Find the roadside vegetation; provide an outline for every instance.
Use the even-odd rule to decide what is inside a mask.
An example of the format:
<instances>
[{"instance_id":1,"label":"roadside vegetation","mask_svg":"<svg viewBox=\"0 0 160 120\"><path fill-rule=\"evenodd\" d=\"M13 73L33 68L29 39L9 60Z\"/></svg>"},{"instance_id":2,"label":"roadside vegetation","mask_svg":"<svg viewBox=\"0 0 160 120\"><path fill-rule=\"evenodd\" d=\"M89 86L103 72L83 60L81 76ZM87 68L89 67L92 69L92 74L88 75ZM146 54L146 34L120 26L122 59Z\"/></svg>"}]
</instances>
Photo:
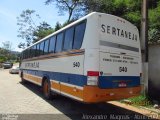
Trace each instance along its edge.
<instances>
[{"instance_id":1,"label":"roadside vegetation","mask_svg":"<svg viewBox=\"0 0 160 120\"><path fill-rule=\"evenodd\" d=\"M13 51L11 50L13 50L12 45L12 43L8 41L4 42L2 42L2 48L0 48L0 69L2 66L3 68L2 63L9 61L7 62L15 63L19 61L20 57L20 56L19 52Z\"/></svg>"},{"instance_id":2,"label":"roadside vegetation","mask_svg":"<svg viewBox=\"0 0 160 120\"><path fill-rule=\"evenodd\" d=\"M135 97L133 97L126 99L120 101L120 102L131 105L136 106L142 106L150 108L153 107L153 104L149 97L143 94L140 95Z\"/></svg>"}]
</instances>

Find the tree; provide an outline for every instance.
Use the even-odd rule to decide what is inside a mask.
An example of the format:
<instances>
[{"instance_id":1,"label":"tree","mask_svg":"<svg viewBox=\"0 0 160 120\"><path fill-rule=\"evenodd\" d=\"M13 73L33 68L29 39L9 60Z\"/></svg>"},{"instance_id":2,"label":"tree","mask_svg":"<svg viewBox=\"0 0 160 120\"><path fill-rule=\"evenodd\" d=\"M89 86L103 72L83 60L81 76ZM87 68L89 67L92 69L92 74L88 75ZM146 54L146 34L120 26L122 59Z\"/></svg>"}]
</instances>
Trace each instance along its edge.
<instances>
[{"instance_id":1,"label":"tree","mask_svg":"<svg viewBox=\"0 0 160 120\"><path fill-rule=\"evenodd\" d=\"M9 41L4 41L6 42L2 42L2 48L0 50L0 61L3 62L7 60L11 60L10 59L12 56L11 52L12 48L12 43Z\"/></svg>"},{"instance_id":2,"label":"tree","mask_svg":"<svg viewBox=\"0 0 160 120\"><path fill-rule=\"evenodd\" d=\"M52 3L56 3L56 5L59 10L59 15L63 15L65 11L66 12L67 10L68 14L68 20L66 21L70 21L72 17L76 17L77 18L82 15L84 14L82 8L83 10L83 4L82 0L46 0L45 4L47 5Z\"/></svg>"},{"instance_id":3,"label":"tree","mask_svg":"<svg viewBox=\"0 0 160 120\"><path fill-rule=\"evenodd\" d=\"M148 33L149 43L150 44L155 44L160 43L160 31L158 29L154 28L152 29L150 28Z\"/></svg>"},{"instance_id":4,"label":"tree","mask_svg":"<svg viewBox=\"0 0 160 120\"><path fill-rule=\"evenodd\" d=\"M6 42L2 42L2 48L8 51L11 51L12 49L12 43L9 41L4 41Z\"/></svg>"},{"instance_id":5,"label":"tree","mask_svg":"<svg viewBox=\"0 0 160 120\"><path fill-rule=\"evenodd\" d=\"M7 51L2 48L0 48L0 63L5 62L7 60L6 53L7 55ZM1 63L0 66L1 68Z\"/></svg>"},{"instance_id":6,"label":"tree","mask_svg":"<svg viewBox=\"0 0 160 120\"><path fill-rule=\"evenodd\" d=\"M54 32L53 28L47 23L43 21L44 22L40 23L39 27L38 25L37 28L34 32L33 34L34 38L33 39L33 43L34 43L45 37L50 34Z\"/></svg>"},{"instance_id":7,"label":"tree","mask_svg":"<svg viewBox=\"0 0 160 120\"><path fill-rule=\"evenodd\" d=\"M141 6L141 0L135 0L137 1L133 0L82 0L85 1L86 11L87 13L88 11L88 13L93 11L106 13L108 14L112 14L118 16L119 16L126 19L130 21L134 24L138 26L139 29L140 27L140 22L141 12L140 14Z\"/></svg>"},{"instance_id":8,"label":"tree","mask_svg":"<svg viewBox=\"0 0 160 120\"><path fill-rule=\"evenodd\" d=\"M62 28L62 25L58 22L57 22L54 29L56 31Z\"/></svg>"},{"instance_id":9,"label":"tree","mask_svg":"<svg viewBox=\"0 0 160 120\"><path fill-rule=\"evenodd\" d=\"M7 60L5 56L1 55L0 56L0 69L2 67L1 63L5 62Z\"/></svg>"},{"instance_id":10,"label":"tree","mask_svg":"<svg viewBox=\"0 0 160 120\"><path fill-rule=\"evenodd\" d=\"M152 9L149 10L149 33L148 31L149 35L148 34L149 38L149 43L151 44L155 44L160 43L160 28L159 30L160 24L160 20L159 22L160 18L160 0L156 0L152 3ZM153 8L154 5L155 8Z\"/></svg>"},{"instance_id":11,"label":"tree","mask_svg":"<svg viewBox=\"0 0 160 120\"><path fill-rule=\"evenodd\" d=\"M108 13L112 13L114 10L113 4L113 0L82 0L84 4L85 8L84 10L86 13L87 14L91 12L103 12L106 13L104 12Z\"/></svg>"},{"instance_id":12,"label":"tree","mask_svg":"<svg viewBox=\"0 0 160 120\"><path fill-rule=\"evenodd\" d=\"M18 46L18 48L20 48L25 49L26 45L25 43L21 42L20 42Z\"/></svg>"},{"instance_id":13,"label":"tree","mask_svg":"<svg viewBox=\"0 0 160 120\"><path fill-rule=\"evenodd\" d=\"M62 28L75 21L77 19L71 19L69 22L68 20L63 23L62 26L58 21L55 26L54 31L56 31Z\"/></svg>"},{"instance_id":14,"label":"tree","mask_svg":"<svg viewBox=\"0 0 160 120\"><path fill-rule=\"evenodd\" d=\"M69 21L65 21L62 25L62 27L64 27L73 22L77 20L73 18L74 19L72 19Z\"/></svg>"},{"instance_id":15,"label":"tree","mask_svg":"<svg viewBox=\"0 0 160 120\"><path fill-rule=\"evenodd\" d=\"M36 42L48 35L52 33L54 31L49 24L43 21L44 22L39 22L39 25L36 24L38 24L37 22L38 20L36 19L40 19L40 16L37 14L36 14L34 10L30 10L29 9L22 11L22 12L18 18L17 16L17 24L19 27L18 33L19 31L18 37L19 37L25 40L27 42L23 42L19 43L18 47L24 49L26 47L30 46L31 44Z\"/></svg>"},{"instance_id":16,"label":"tree","mask_svg":"<svg viewBox=\"0 0 160 120\"><path fill-rule=\"evenodd\" d=\"M32 41L34 38L33 34L37 27L36 23L36 19L39 19L40 18L38 14L37 13L36 15L34 10L30 10L29 9L22 11L22 12L18 18L17 16L17 25L19 26L18 33L19 31L18 37L19 37L26 40L26 43L20 43L19 46L20 47L24 48L28 46L31 46L29 45L33 42Z\"/></svg>"}]
</instances>

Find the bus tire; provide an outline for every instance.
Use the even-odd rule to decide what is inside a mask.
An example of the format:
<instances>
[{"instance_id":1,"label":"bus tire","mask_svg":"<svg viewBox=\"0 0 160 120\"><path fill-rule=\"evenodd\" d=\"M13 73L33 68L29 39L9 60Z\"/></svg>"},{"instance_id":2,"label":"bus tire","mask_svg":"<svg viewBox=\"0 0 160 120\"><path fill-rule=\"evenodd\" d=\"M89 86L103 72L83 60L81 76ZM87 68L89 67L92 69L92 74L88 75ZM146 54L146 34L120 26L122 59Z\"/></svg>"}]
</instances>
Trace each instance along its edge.
<instances>
[{"instance_id":1,"label":"bus tire","mask_svg":"<svg viewBox=\"0 0 160 120\"><path fill-rule=\"evenodd\" d=\"M48 100L52 98L51 89L50 81L46 79L47 80L44 80L42 88L43 92L44 98Z\"/></svg>"}]
</instances>

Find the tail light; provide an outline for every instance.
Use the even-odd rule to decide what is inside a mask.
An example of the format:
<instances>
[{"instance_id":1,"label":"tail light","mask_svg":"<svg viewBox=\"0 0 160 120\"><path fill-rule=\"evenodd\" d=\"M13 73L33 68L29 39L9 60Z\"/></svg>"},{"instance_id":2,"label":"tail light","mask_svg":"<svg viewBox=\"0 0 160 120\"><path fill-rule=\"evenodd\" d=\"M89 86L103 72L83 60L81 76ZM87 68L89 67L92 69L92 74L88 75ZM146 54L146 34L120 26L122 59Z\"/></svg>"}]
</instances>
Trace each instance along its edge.
<instances>
[{"instance_id":1,"label":"tail light","mask_svg":"<svg viewBox=\"0 0 160 120\"><path fill-rule=\"evenodd\" d=\"M91 85L95 86L98 85L99 72L97 71L88 71L87 74L87 85Z\"/></svg>"}]
</instances>

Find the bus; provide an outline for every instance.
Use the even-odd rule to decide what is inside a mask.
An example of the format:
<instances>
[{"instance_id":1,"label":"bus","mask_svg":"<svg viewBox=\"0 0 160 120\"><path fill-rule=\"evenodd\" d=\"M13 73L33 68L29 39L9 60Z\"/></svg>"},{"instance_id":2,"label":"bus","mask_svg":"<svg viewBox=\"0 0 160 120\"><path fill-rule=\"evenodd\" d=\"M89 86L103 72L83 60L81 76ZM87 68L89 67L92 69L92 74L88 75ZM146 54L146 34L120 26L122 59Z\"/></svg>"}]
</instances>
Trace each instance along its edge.
<instances>
[{"instance_id":1,"label":"bus","mask_svg":"<svg viewBox=\"0 0 160 120\"><path fill-rule=\"evenodd\" d=\"M139 95L141 91L141 87L140 82L142 70L141 63L141 51L140 46L139 33L137 27L132 24L124 19L113 15L102 13L97 12L93 12L85 16L50 35L35 43L29 47L22 51L21 56L20 71L20 75L22 82L28 81L42 87L42 90L45 98L49 99L58 95L62 95L85 103L95 103L113 100L118 100L135 96Z\"/></svg>"}]
</instances>

